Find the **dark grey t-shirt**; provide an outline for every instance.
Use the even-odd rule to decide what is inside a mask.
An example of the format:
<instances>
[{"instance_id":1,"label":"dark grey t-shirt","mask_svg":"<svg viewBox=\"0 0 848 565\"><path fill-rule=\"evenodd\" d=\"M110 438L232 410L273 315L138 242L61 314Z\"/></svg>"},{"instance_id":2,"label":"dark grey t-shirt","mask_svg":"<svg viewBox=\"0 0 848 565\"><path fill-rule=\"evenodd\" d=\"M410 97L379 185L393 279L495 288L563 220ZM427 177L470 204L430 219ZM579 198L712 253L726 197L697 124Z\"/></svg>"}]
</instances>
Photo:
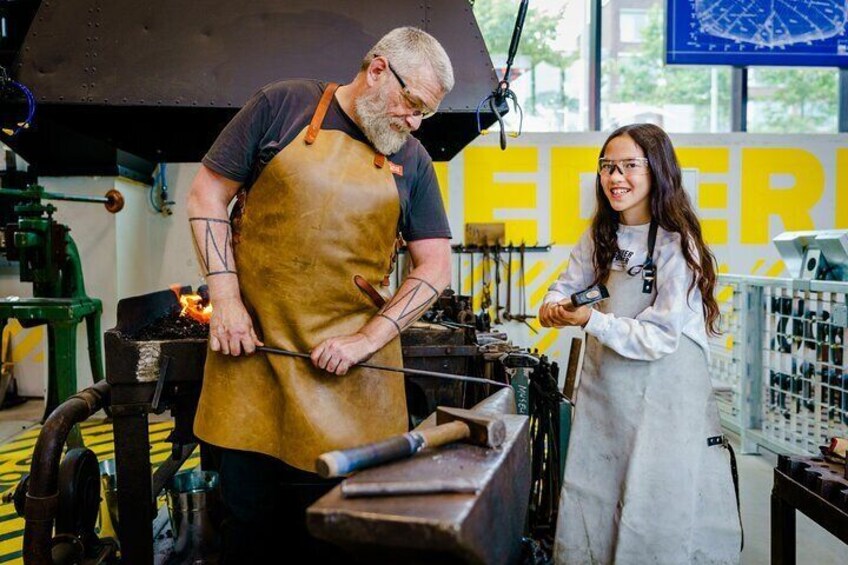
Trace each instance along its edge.
<instances>
[{"instance_id":1,"label":"dark grey t-shirt","mask_svg":"<svg viewBox=\"0 0 848 565\"><path fill-rule=\"evenodd\" d=\"M231 180L243 183L248 190L264 166L308 125L327 83L313 80L288 80L273 83L264 87L252 97L224 129L202 161L204 165ZM392 162L403 167L403 176L394 174L401 206L399 228L406 241L433 238L451 238L450 231L431 158L418 140L411 136L400 150L387 158ZM371 145L362 131L342 109L334 97L323 122L322 129L343 131L355 139Z\"/></svg>"}]
</instances>

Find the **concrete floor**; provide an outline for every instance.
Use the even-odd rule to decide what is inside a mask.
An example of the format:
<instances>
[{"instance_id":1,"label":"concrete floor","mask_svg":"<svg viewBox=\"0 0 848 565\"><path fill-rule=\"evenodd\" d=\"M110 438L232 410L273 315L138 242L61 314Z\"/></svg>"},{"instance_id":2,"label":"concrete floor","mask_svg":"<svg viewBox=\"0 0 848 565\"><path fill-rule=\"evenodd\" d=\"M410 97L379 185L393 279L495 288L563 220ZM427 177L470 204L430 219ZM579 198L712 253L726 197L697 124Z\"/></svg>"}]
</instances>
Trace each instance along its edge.
<instances>
[{"instance_id":1,"label":"concrete floor","mask_svg":"<svg viewBox=\"0 0 848 565\"><path fill-rule=\"evenodd\" d=\"M758 455L738 455L738 461L743 522L745 535L745 547L742 554L742 564L747 565L769 564L770 560L770 496L773 469L776 464L776 456L768 452ZM848 562L848 547L799 512L797 518L797 554L799 563L814 563L818 565L834 565ZM37 424L44 406L39 398L8 410L0 410L0 445L16 435Z\"/></svg>"}]
</instances>

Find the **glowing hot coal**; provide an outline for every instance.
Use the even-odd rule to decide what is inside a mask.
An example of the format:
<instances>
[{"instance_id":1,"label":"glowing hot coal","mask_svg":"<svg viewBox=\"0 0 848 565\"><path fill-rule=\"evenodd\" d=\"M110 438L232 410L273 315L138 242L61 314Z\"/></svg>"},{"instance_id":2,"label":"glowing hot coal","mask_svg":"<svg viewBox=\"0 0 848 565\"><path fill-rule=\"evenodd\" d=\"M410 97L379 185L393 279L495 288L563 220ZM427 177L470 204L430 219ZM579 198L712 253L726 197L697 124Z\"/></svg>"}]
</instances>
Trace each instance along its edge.
<instances>
[{"instance_id":1,"label":"glowing hot coal","mask_svg":"<svg viewBox=\"0 0 848 565\"><path fill-rule=\"evenodd\" d=\"M180 316L186 316L204 324L208 324L211 318L213 308L211 304L204 304L204 299L198 294L183 294L179 296L181 307Z\"/></svg>"}]
</instances>

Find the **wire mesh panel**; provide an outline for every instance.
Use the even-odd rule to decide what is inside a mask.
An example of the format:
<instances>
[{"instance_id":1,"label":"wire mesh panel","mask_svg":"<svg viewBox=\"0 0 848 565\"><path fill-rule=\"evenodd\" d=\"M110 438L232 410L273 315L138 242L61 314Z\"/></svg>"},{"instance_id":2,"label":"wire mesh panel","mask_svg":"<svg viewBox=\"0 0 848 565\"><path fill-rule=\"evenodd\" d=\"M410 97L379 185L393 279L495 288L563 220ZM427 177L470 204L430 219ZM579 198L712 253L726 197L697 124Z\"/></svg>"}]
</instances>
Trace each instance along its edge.
<instances>
[{"instance_id":1,"label":"wire mesh panel","mask_svg":"<svg viewBox=\"0 0 848 565\"><path fill-rule=\"evenodd\" d=\"M720 335L710 337L710 373L722 422L726 426L739 433L742 423L740 417L740 404L742 400L742 382L744 375L744 358L741 354L741 342L739 337L743 335L744 311L744 288L741 283L721 280L717 286L716 294L721 314L720 323Z\"/></svg>"},{"instance_id":2,"label":"wire mesh panel","mask_svg":"<svg viewBox=\"0 0 848 565\"><path fill-rule=\"evenodd\" d=\"M766 286L765 291L765 315L762 344L763 362L763 398L762 433L768 439L791 450L801 450L814 453L833 436L848 436L848 382L845 375L843 348L845 336L845 324L840 312L845 309L846 291L836 292L773 287Z\"/></svg>"},{"instance_id":3,"label":"wire mesh panel","mask_svg":"<svg viewBox=\"0 0 848 565\"><path fill-rule=\"evenodd\" d=\"M742 435L744 450L746 441L780 451L818 453L818 447L834 436L848 437L848 371L845 366L844 345L848 323L848 283L720 275L717 296L721 312L721 335L711 338L711 372L723 426Z\"/></svg>"}]
</instances>

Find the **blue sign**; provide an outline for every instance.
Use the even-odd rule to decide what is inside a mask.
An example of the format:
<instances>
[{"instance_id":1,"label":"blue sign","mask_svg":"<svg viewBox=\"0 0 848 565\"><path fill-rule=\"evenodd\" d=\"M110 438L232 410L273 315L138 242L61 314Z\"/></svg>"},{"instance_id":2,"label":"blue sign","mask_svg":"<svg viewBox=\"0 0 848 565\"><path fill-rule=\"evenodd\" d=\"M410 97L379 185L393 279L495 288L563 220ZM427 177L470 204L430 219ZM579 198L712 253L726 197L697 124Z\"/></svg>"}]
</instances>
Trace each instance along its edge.
<instances>
[{"instance_id":1,"label":"blue sign","mask_svg":"<svg viewBox=\"0 0 848 565\"><path fill-rule=\"evenodd\" d=\"M671 64L693 64L747 66L793 66L848 67L848 36L845 31L848 20L848 0L668 0L666 16L666 63Z\"/></svg>"}]
</instances>

